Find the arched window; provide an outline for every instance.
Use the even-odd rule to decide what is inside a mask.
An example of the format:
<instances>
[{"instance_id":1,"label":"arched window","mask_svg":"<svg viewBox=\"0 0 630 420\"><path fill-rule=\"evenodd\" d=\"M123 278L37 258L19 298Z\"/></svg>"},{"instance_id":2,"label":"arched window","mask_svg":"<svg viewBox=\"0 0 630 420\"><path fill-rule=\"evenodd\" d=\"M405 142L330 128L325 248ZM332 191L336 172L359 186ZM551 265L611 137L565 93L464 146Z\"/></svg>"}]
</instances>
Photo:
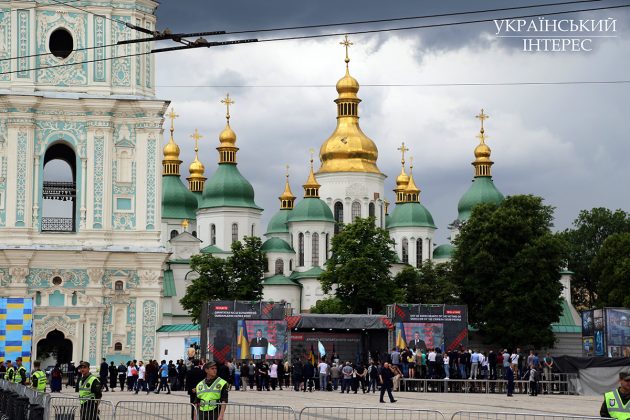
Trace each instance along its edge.
<instances>
[{"instance_id":1,"label":"arched window","mask_svg":"<svg viewBox=\"0 0 630 420\"><path fill-rule=\"evenodd\" d=\"M114 351L122 351L122 343L120 342L116 342L114 346Z\"/></svg>"},{"instance_id":2,"label":"arched window","mask_svg":"<svg viewBox=\"0 0 630 420\"><path fill-rule=\"evenodd\" d=\"M41 305L41 292L39 291L37 291L35 295L35 304L37 305Z\"/></svg>"},{"instance_id":3,"label":"arched window","mask_svg":"<svg viewBox=\"0 0 630 420\"><path fill-rule=\"evenodd\" d=\"M216 245L216 226L213 224L211 224L210 229L210 245Z\"/></svg>"},{"instance_id":4,"label":"arched window","mask_svg":"<svg viewBox=\"0 0 630 420\"><path fill-rule=\"evenodd\" d=\"M373 203L369 203L369 217L375 217L375 204Z\"/></svg>"},{"instance_id":5,"label":"arched window","mask_svg":"<svg viewBox=\"0 0 630 420\"><path fill-rule=\"evenodd\" d=\"M325 253L324 257L326 261L328 260L329 256L329 235L327 232L325 235Z\"/></svg>"},{"instance_id":6,"label":"arched window","mask_svg":"<svg viewBox=\"0 0 630 420\"><path fill-rule=\"evenodd\" d=\"M171 230L170 235L170 239L172 239L178 235L178 231L176 230Z\"/></svg>"},{"instance_id":7,"label":"arched window","mask_svg":"<svg viewBox=\"0 0 630 420\"><path fill-rule=\"evenodd\" d=\"M238 224L234 223L232 225L232 243L236 242L238 239Z\"/></svg>"},{"instance_id":8,"label":"arched window","mask_svg":"<svg viewBox=\"0 0 630 420\"><path fill-rule=\"evenodd\" d=\"M293 259L289 260L289 271L292 271L293 269L293 260L291 260Z\"/></svg>"},{"instance_id":9,"label":"arched window","mask_svg":"<svg viewBox=\"0 0 630 420\"><path fill-rule=\"evenodd\" d=\"M299 232L298 237L298 266L304 266L304 234Z\"/></svg>"},{"instance_id":10,"label":"arched window","mask_svg":"<svg viewBox=\"0 0 630 420\"><path fill-rule=\"evenodd\" d=\"M403 239L402 242L402 263L407 264L408 262L408 241L407 239Z\"/></svg>"},{"instance_id":11,"label":"arched window","mask_svg":"<svg viewBox=\"0 0 630 420\"><path fill-rule=\"evenodd\" d=\"M119 280L115 282L114 290L117 291L122 291L124 290L124 286L123 282Z\"/></svg>"},{"instance_id":12,"label":"arched window","mask_svg":"<svg viewBox=\"0 0 630 420\"><path fill-rule=\"evenodd\" d=\"M251 232L250 236L253 236L251 237L255 236L255 224L252 224L251 227Z\"/></svg>"},{"instance_id":13,"label":"arched window","mask_svg":"<svg viewBox=\"0 0 630 420\"><path fill-rule=\"evenodd\" d=\"M335 233L339 233L341 226L343 222L343 203L337 201L334 205L334 218L336 222L334 230Z\"/></svg>"},{"instance_id":14,"label":"arched window","mask_svg":"<svg viewBox=\"0 0 630 420\"><path fill-rule=\"evenodd\" d=\"M48 148L44 156L43 170L41 231L52 232L75 232L77 228L77 185L76 181L77 177L76 158L74 150L69 146L63 143L56 143ZM18 212L15 226L24 226L26 212Z\"/></svg>"},{"instance_id":15,"label":"arched window","mask_svg":"<svg viewBox=\"0 0 630 420\"><path fill-rule=\"evenodd\" d=\"M71 299L71 304L76 307L78 298L77 293L75 290L72 294Z\"/></svg>"},{"instance_id":16,"label":"arched window","mask_svg":"<svg viewBox=\"0 0 630 420\"><path fill-rule=\"evenodd\" d=\"M319 266L319 237L318 233L313 233L312 236L312 266Z\"/></svg>"},{"instance_id":17,"label":"arched window","mask_svg":"<svg viewBox=\"0 0 630 420\"><path fill-rule=\"evenodd\" d=\"M428 251L429 259L432 259L432 251L433 249L431 239L428 239Z\"/></svg>"},{"instance_id":18,"label":"arched window","mask_svg":"<svg viewBox=\"0 0 630 420\"><path fill-rule=\"evenodd\" d=\"M353 202L352 205L351 210L352 222L356 221L354 220L361 217L361 204L358 202Z\"/></svg>"},{"instance_id":19,"label":"arched window","mask_svg":"<svg viewBox=\"0 0 630 420\"><path fill-rule=\"evenodd\" d=\"M422 262L423 240L420 238L416 240L416 265L418 268L422 266Z\"/></svg>"},{"instance_id":20,"label":"arched window","mask_svg":"<svg viewBox=\"0 0 630 420\"><path fill-rule=\"evenodd\" d=\"M275 262L275 274L283 274L284 272L284 261L280 258L278 258Z\"/></svg>"}]
</instances>

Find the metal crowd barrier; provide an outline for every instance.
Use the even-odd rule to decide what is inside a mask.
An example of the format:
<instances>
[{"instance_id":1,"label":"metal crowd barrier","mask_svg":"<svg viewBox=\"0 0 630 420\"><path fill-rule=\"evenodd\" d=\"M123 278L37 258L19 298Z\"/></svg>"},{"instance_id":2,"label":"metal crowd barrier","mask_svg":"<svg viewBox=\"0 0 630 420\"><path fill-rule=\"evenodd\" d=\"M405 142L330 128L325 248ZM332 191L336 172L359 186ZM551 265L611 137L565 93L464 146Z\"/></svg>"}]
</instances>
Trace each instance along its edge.
<instances>
[{"instance_id":1,"label":"metal crowd barrier","mask_svg":"<svg viewBox=\"0 0 630 420\"><path fill-rule=\"evenodd\" d=\"M324 419L355 420L387 420L391 419L402 420L445 420L445 416L441 412L434 410L386 408L376 407L372 408L366 407L304 407L299 414L299 420L317 419L318 420Z\"/></svg>"},{"instance_id":2,"label":"metal crowd barrier","mask_svg":"<svg viewBox=\"0 0 630 420\"><path fill-rule=\"evenodd\" d=\"M112 420L116 419L114 406L111 402L88 399L82 399L74 397L55 397L48 398L44 420L73 420L77 419L86 420Z\"/></svg>"},{"instance_id":3,"label":"metal crowd barrier","mask_svg":"<svg viewBox=\"0 0 630 420\"><path fill-rule=\"evenodd\" d=\"M565 415L549 414L518 413L496 412L480 412L458 411L451 416L451 420L601 420L601 417L592 417Z\"/></svg>"},{"instance_id":4,"label":"metal crowd barrier","mask_svg":"<svg viewBox=\"0 0 630 420\"><path fill-rule=\"evenodd\" d=\"M46 402L48 397L46 393L41 393L27 386L9 382L4 380L0 380L0 419L6 418L20 420L25 419L38 420L43 418Z\"/></svg>"},{"instance_id":5,"label":"metal crowd barrier","mask_svg":"<svg viewBox=\"0 0 630 420\"><path fill-rule=\"evenodd\" d=\"M187 403L166 402L144 401L119 401L115 407L115 418L123 420L143 420L147 419L168 420L196 420L196 408L193 404Z\"/></svg>"},{"instance_id":6,"label":"metal crowd barrier","mask_svg":"<svg viewBox=\"0 0 630 420\"><path fill-rule=\"evenodd\" d=\"M251 420L255 419L276 420L295 420L298 418L295 412L291 407L285 406L273 406L255 405L232 403L226 404L225 418L232 420ZM202 411L199 414L199 419L202 420L204 417ZM220 404L218 404L216 410L220 409Z\"/></svg>"},{"instance_id":7,"label":"metal crowd barrier","mask_svg":"<svg viewBox=\"0 0 630 420\"><path fill-rule=\"evenodd\" d=\"M467 393L471 392L480 393L497 393L501 394L507 392L507 381L503 380L475 379L412 379L406 378L400 380L400 390L405 391L428 392L452 392ZM577 395L577 375L573 374L554 374L551 380L538 381L538 393L549 393L571 395ZM515 380L515 393L528 393L529 387L529 382L524 380Z\"/></svg>"}]
</instances>

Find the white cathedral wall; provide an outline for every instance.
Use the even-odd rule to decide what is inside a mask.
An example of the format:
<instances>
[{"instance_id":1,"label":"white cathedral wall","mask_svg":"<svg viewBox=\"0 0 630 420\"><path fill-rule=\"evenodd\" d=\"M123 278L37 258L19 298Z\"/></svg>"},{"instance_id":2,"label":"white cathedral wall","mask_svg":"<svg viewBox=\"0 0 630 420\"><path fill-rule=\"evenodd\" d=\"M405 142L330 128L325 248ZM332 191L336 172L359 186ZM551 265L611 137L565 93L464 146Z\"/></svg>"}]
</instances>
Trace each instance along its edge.
<instances>
[{"instance_id":1,"label":"white cathedral wall","mask_svg":"<svg viewBox=\"0 0 630 420\"><path fill-rule=\"evenodd\" d=\"M293 286L289 285L270 285L263 288L263 300L276 302L285 301L291 305L295 313L300 313L301 307L301 302L300 297L301 291L298 285Z\"/></svg>"},{"instance_id":2,"label":"white cathedral wall","mask_svg":"<svg viewBox=\"0 0 630 420\"><path fill-rule=\"evenodd\" d=\"M318 301L334 295L334 290L331 290L330 294L325 294L322 290L321 285L319 280L314 278L306 278L298 280L302 285L302 294L301 311L309 311Z\"/></svg>"},{"instance_id":3,"label":"white cathedral wall","mask_svg":"<svg viewBox=\"0 0 630 420\"><path fill-rule=\"evenodd\" d=\"M321 184L320 191L320 197L330 208L334 212L334 205L337 201L343 203L344 209L344 216L343 223L348 224L352 222L352 203L357 202L361 204L361 217L368 217L369 213L369 203L374 203L375 207L376 226L384 227L384 201L385 197L384 186L385 175L381 174L346 172L340 172L338 173L326 173L316 174L317 181Z\"/></svg>"},{"instance_id":4,"label":"white cathedral wall","mask_svg":"<svg viewBox=\"0 0 630 420\"><path fill-rule=\"evenodd\" d=\"M408 240L408 254L409 258L408 262L411 266L416 267L418 262L416 256L417 247L416 242L417 238L422 240L422 261L424 261L432 259L433 251L433 242L434 228L419 227L415 228L411 227L404 227L400 228L393 228L389 229L390 236L395 242L395 250L401 262L403 261L402 247L404 238Z\"/></svg>"},{"instance_id":5,"label":"white cathedral wall","mask_svg":"<svg viewBox=\"0 0 630 420\"><path fill-rule=\"evenodd\" d=\"M262 210L248 208L232 207L222 207L220 208L207 208L199 209L197 213L197 237L202 241L201 248L211 245L210 238L210 226L214 223L216 230L216 246L225 251L230 251L232 242L232 226L235 222L238 226L238 236L237 240L242 241L245 236L259 236Z\"/></svg>"},{"instance_id":6,"label":"white cathedral wall","mask_svg":"<svg viewBox=\"0 0 630 420\"><path fill-rule=\"evenodd\" d=\"M306 271L313 268L313 239L312 234L317 233L319 237L319 246L317 252L319 259L318 267L323 267L328 258L326 254L326 237L328 237L328 253L330 253L330 242L332 239L334 231L334 224L330 222L314 222L305 221L303 222L289 222L289 232L293 239L292 247L296 252L294 264L294 271ZM304 233L304 265L299 265L299 234Z\"/></svg>"}]
</instances>

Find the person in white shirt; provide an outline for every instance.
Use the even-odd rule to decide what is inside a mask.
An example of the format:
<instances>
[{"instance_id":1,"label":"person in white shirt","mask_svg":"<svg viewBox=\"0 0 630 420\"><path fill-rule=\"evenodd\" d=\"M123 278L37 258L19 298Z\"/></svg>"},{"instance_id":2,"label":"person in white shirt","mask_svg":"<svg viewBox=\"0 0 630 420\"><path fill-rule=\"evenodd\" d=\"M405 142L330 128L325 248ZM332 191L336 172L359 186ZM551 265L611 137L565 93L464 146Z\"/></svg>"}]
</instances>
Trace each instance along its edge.
<instances>
[{"instance_id":1,"label":"person in white shirt","mask_svg":"<svg viewBox=\"0 0 630 420\"><path fill-rule=\"evenodd\" d=\"M138 380L136 384L135 390L135 394L138 394L139 390L141 389L146 392L148 396L149 393L146 381L146 369L143 362L139 360L138 365Z\"/></svg>"},{"instance_id":2,"label":"person in white shirt","mask_svg":"<svg viewBox=\"0 0 630 420\"><path fill-rule=\"evenodd\" d=\"M450 379L450 367L449 363L450 359L447 352L445 352L443 358L444 369L445 375L445 379Z\"/></svg>"},{"instance_id":3,"label":"person in white shirt","mask_svg":"<svg viewBox=\"0 0 630 420\"><path fill-rule=\"evenodd\" d=\"M437 353L436 354L435 349L431 349L427 357L428 373L428 377L430 378L434 378L436 370L435 362Z\"/></svg>"},{"instance_id":4,"label":"person in white shirt","mask_svg":"<svg viewBox=\"0 0 630 420\"><path fill-rule=\"evenodd\" d=\"M328 378L329 366L324 359L318 364L319 374L320 388L319 386L320 391L326 391L326 387L328 382Z\"/></svg>"},{"instance_id":5,"label":"person in white shirt","mask_svg":"<svg viewBox=\"0 0 630 420\"><path fill-rule=\"evenodd\" d=\"M277 361L274 361L270 366L269 375L272 389L275 390L277 385L278 385L278 366Z\"/></svg>"}]
</instances>

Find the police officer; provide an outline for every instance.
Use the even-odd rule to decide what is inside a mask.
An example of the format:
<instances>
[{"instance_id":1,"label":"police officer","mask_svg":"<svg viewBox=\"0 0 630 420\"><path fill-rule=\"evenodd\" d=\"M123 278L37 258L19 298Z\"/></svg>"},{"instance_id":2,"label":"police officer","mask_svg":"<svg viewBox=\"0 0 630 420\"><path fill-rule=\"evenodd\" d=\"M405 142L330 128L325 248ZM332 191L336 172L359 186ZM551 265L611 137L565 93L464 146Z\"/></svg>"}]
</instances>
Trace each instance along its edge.
<instances>
[{"instance_id":1,"label":"police officer","mask_svg":"<svg viewBox=\"0 0 630 420\"><path fill-rule=\"evenodd\" d=\"M204 365L203 369L206 375L205 379L197 384L195 391L199 405L199 420L223 420L228 400L228 382L217 376L217 364L214 362L209 362ZM218 403L222 403L219 409L216 408Z\"/></svg>"},{"instance_id":2,"label":"police officer","mask_svg":"<svg viewBox=\"0 0 630 420\"><path fill-rule=\"evenodd\" d=\"M80 403L80 416L81 420L98 420L98 400L102 398L102 393L99 379L90 373L90 366L88 362L83 361L78 365L78 370L81 376L78 382Z\"/></svg>"},{"instance_id":3,"label":"police officer","mask_svg":"<svg viewBox=\"0 0 630 420\"><path fill-rule=\"evenodd\" d=\"M6 364L7 369L6 371L4 379L9 382L14 382L15 374L15 369L12 365L12 361L7 359Z\"/></svg>"},{"instance_id":4,"label":"police officer","mask_svg":"<svg viewBox=\"0 0 630 420\"><path fill-rule=\"evenodd\" d=\"M45 373L41 369L41 365L40 361L35 360L33 363L34 370L31 375L31 387L39 392L45 392L47 383L47 378Z\"/></svg>"},{"instance_id":5,"label":"police officer","mask_svg":"<svg viewBox=\"0 0 630 420\"><path fill-rule=\"evenodd\" d=\"M620 420L630 420L630 372L621 372L619 375L619 381L620 385L617 389L605 393L603 403L600 410L600 417L607 418L614 418Z\"/></svg>"},{"instance_id":6,"label":"police officer","mask_svg":"<svg viewBox=\"0 0 630 420\"><path fill-rule=\"evenodd\" d=\"M17 364L15 371L14 383L16 383L24 385L26 384L27 374L26 368L22 365L22 359L23 358L19 357L16 360L16 366Z\"/></svg>"}]
</instances>

